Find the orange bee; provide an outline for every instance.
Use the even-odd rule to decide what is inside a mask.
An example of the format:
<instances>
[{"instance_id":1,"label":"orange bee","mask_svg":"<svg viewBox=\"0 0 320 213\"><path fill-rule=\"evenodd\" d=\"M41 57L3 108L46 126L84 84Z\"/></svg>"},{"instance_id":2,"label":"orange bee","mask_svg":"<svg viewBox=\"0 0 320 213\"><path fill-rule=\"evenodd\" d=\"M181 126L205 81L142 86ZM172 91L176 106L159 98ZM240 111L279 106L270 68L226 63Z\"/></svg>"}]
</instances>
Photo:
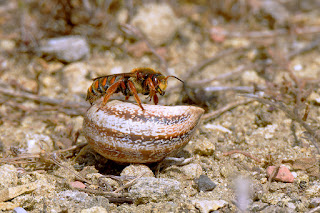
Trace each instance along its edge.
<instances>
[{"instance_id":1,"label":"orange bee","mask_svg":"<svg viewBox=\"0 0 320 213\"><path fill-rule=\"evenodd\" d=\"M132 94L136 101L142 110L145 110L142 106L139 98L138 93L145 95L149 95L151 101L153 97L153 100L156 105L158 102L157 92L162 96L163 96L167 87L167 79L170 77L176 78L183 83L182 80L174 76L169 76L165 77L162 73L156 71L151 68L137 68L128 73L123 73L105 76L98 77L94 79L92 84L87 91L87 95L86 100L89 100L90 104L92 105L94 101L103 96L104 96L102 105L105 105L113 93L122 92L125 96L127 101Z\"/></svg>"}]
</instances>

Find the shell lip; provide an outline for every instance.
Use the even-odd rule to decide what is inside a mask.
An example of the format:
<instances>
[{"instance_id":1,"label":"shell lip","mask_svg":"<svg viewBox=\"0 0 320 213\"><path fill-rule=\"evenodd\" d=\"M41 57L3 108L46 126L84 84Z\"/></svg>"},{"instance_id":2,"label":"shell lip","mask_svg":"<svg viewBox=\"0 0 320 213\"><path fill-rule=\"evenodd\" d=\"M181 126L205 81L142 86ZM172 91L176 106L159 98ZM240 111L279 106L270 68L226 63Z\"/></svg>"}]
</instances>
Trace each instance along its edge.
<instances>
[{"instance_id":1,"label":"shell lip","mask_svg":"<svg viewBox=\"0 0 320 213\"><path fill-rule=\"evenodd\" d=\"M174 105L172 106L162 105L146 104L142 103L142 107L143 106L145 110L144 111L139 107L137 103L128 101L124 101L116 99L110 100L106 105L102 106L101 107L102 103L103 97L95 101L88 110L90 110L90 108L95 107L100 110L105 111L109 111L111 107L112 108L116 107L121 104L125 104L125 108L129 108L138 112L139 113L151 111L155 111L160 110L160 111L169 110L173 108L177 108L177 107L195 110L197 112L202 115L205 111L203 108L195 106L187 105Z\"/></svg>"}]
</instances>

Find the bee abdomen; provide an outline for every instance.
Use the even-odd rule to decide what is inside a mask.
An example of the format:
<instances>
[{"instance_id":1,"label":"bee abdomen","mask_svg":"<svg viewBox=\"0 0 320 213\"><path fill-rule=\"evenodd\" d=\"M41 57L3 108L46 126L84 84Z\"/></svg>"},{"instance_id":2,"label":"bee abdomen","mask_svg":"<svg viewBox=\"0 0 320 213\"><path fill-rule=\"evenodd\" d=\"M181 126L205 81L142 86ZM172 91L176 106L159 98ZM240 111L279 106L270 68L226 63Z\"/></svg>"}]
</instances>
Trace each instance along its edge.
<instances>
[{"instance_id":1,"label":"bee abdomen","mask_svg":"<svg viewBox=\"0 0 320 213\"><path fill-rule=\"evenodd\" d=\"M89 88L87 92L87 95L86 100L90 100L89 101L91 104L96 100L105 94L106 91L110 85L110 77L112 78L112 76L106 76L104 77L98 78L94 80L94 81Z\"/></svg>"}]
</instances>

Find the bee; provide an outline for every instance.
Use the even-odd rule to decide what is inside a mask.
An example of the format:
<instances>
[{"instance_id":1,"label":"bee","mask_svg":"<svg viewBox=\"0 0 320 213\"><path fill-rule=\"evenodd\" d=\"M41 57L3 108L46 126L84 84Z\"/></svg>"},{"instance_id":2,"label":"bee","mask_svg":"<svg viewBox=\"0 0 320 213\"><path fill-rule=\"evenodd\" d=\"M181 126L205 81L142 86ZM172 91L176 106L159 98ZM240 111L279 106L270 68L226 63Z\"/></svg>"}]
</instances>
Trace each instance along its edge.
<instances>
[{"instance_id":1,"label":"bee","mask_svg":"<svg viewBox=\"0 0 320 213\"><path fill-rule=\"evenodd\" d=\"M113 93L117 93L122 92L122 93L127 101L130 96L134 96L135 99L141 109L144 110L138 95L139 92L144 95L148 95L149 101L153 100L156 106L158 102L158 98L157 93L163 96L167 87L167 79L171 77L175 78L184 83L182 80L174 76L165 76L159 72L156 71L151 68L135 68L129 73L123 73L117 74L98 77L94 79L92 84L88 89L86 98L90 103L92 105L94 101L95 101L104 95L102 106L104 106L112 95Z\"/></svg>"}]
</instances>

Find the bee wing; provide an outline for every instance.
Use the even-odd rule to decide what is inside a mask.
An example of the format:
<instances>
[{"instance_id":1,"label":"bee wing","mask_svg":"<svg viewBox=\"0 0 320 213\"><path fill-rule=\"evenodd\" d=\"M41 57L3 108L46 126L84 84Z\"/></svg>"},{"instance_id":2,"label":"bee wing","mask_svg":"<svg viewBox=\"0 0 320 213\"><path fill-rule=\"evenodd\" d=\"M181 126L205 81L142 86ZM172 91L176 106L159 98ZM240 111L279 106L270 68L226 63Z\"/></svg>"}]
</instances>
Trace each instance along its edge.
<instances>
[{"instance_id":1,"label":"bee wing","mask_svg":"<svg viewBox=\"0 0 320 213\"><path fill-rule=\"evenodd\" d=\"M92 81L94 81L101 78L105 78L110 76L112 75L108 75L106 76L100 76L92 79Z\"/></svg>"},{"instance_id":2,"label":"bee wing","mask_svg":"<svg viewBox=\"0 0 320 213\"><path fill-rule=\"evenodd\" d=\"M135 74L133 73L121 73L117 74L109 75L97 77L92 79L94 81L101 78L107 78L113 76L118 77L116 76L121 76L125 78L128 77L135 77Z\"/></svg>"}]
</instances>

